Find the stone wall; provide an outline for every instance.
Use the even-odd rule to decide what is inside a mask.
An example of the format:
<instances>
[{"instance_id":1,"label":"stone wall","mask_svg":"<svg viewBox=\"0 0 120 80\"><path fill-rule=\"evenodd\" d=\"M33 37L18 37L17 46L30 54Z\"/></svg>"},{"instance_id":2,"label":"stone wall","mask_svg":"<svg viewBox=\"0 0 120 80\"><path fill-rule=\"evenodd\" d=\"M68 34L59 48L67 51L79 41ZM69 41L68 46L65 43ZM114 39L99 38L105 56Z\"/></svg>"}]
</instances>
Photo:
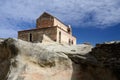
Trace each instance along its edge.
<instances>
[{"instance_id":1,"label":"stone wall","mask_svg":"<svg viewBox=\"0 0 120 80\"><path fill-rule=\"evenodd\" d=\"M58 26L64 30L64 31L68 32L68 27L64 24L55 18L54 19L54 26Z\"/></svg>"},{"instance_id":2,"label":"stone wall","mask_svg":"<svg viewBox=\"0 0 120 80\"><path fill-rule=\"evenodd\" d=\"M36 20L36 29L27 30L21 31L18 32L18 39L21 39L25 41L36 42L42 42L43 38L43 36L44 34L54 41L64 44L64 43L66 44L70 44L68 45L74 44L75 46L76 42L76 38L72 36L72 30L70 26L69 27L67 26L55 17L45 12Z\"/></svg>"},{"instance_id":3,"label":"stone wall","mask_svg":"<svg viewBox=\"0 0 120 80\"><path fill-rule=\"evenodd\" d=\"M40 18L38 18L36 22L37 22L36 25L37 28L43 28L48 27L52 27L54 22L54 18L51 16L46 14L42 14L44 15L40 16Z\"/></svg>"},{"instance_id":4,"label":"stone wall","mask_svg":"<svg viewBox=\"0 0 120 80\"><path fill-rule=\"evenodd\" d=\"M42 16L39 18L38 18L36 22L38 22L36 24L37 28L43 28L47 27L58 26L64 30L64 31L68 32L68 26L67 26L63 23L57 19L51 16L47 15L46 16Z\"/></svg>"},{"instance_id":5,"label":"stone wall","mask_svg":"<svg viewBox=\"0 0 120 80\"><path fill-rule=\"evenodd\" d=\"M32 36L32 42L41 42L43 38L43 36L44 34L48 36L54 41L56 41L56 36L57 32L56 27L50 27L48 28L44 28L31 30L21 31L18 32L18 39L21 39L25 41L30 41L30 33Z\"/></svg>"},{"instance_id":6,"label":"stone wall","mask_svg":"<svg viewBox=\"0 0 120 80\"><path fill-rule=\"evenodd\" d=\"M43 28L30 30L20 31L18 33L18 39L21 39L25 41L35 42L42 42L43 38L43 36L44 34L48 36L48 37L54 41L59 42L63 44L74 44L75 46L76 42L76 38L69 34L67 32L60 28L56 26L54 27ZM61 32L61 40L60 37L59 32ZM32 41L30 39L30 34L32 38Z\"/></svg>"},{"instance_id":7,"label":"stone wall","mask_svg":"<svg viewBox=\"0 0 120 80\"><path fill-rule=\"evenodd\" d=\"M58 27L57 30L57 42L59 42L60 38L60 32L61 34L61 43L67 44L65 43L70 44L76 45L76 38L69 34L65 31Z\"/></svg>"}]
</instances>

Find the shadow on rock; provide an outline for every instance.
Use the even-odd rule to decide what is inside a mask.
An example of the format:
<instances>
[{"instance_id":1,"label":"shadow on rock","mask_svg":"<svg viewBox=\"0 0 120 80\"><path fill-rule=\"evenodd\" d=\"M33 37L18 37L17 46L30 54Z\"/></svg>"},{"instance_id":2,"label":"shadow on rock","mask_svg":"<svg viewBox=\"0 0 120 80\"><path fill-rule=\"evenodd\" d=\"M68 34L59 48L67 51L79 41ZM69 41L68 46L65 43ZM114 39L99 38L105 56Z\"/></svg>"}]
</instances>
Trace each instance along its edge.
<instances>
[{"instance_id":1,"label":"shadow on rock","mask_svg":"<svg viewBox=\"0 0 120 80\"><path fill-rule=\"evenodd\" d=\"M14 46L15 40L13 39L9 38L5 40L0 42L0 80L7 80L7 75L10 70L10 66L11 64L10 59L14 57L18 54L18 50L15 46L15 44Z\"/></svg>"}]
</instances>

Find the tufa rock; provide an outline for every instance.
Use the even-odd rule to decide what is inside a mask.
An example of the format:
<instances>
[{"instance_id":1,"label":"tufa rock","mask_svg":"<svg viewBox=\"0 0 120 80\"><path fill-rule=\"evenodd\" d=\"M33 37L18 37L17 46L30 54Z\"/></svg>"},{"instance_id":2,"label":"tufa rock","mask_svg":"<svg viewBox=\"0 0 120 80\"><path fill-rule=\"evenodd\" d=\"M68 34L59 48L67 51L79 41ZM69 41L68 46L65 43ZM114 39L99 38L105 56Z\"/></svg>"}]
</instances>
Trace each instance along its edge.
<instances>
[{"instance_id":1,"label":"tufa rock","mask_svg":"<svg viewBox=\"0 0 120 80\"><path fill-rule=\"evenodd\" d=\"M96 55L98 54L98 52L94 50L99 50L97 49L92 47L91 45L86 44L76 45L72 45L72 46L56 43L55 42L44 44L46 43L32 43L20 40L17 40L11 38L4 40L0 41L0 80L117 80L116 75L114 75L110 69L105 67L106 66L99 66L98 63L101 63ZM93 51L91 51L92 49L93 48ZM95 57L93 56L94 54L95 56Z\"/></svg>"}]
</instances>

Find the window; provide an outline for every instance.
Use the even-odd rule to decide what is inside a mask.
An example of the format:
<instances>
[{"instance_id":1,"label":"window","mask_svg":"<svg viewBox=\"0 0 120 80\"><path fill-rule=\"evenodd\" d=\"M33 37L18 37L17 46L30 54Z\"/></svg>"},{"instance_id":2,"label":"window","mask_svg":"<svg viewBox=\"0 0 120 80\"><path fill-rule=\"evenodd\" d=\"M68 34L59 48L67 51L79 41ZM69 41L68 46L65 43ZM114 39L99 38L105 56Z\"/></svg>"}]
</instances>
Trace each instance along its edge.
<instances>
[{"instance_id":1,"label":"window","mask_svg":"<svg viewBox=\"0 0 120 80\"><path fill-rule=\"evenodd\" d=\"M70 28L67 29L68 31L69 34L71 32L70 29Z\"/></svg>"},{"instance_id":2,"label":"window","mask_svg":"<svg viewBox=\"0 0 120 80\"><path fill-rule=\"evenodd\" d=\"M68 42L69 44L70 45L71 45L71 41L70 38Z\"/></svg>"},{"instance_id":3,"label":"window","mask_svg":"<svg viewBox=\"0 0 120 80\"><path fill-rule=\"evenodd\" d=\"M73 41L72 39L72 44L74 44Z\"/></svg>"},{"instance_id":4,"label":"window","mask_svg":"<svg viewBox=\"0 0 120 80\"><path fill-rule=\"evenodd\" d=\"M73 45L74 44L73 40L69 39L68 43L69 45Z\"/></svg>"},{"instance_id":5,"label":"window","mask_svg":"<svg viewBox=\"0 0 120 80\"><path fill-rule=\"evenodd\" d=\"M70 35L72 31L71 29L71 26L69 24L67 30Z\"/></svg>"}]
</instances>

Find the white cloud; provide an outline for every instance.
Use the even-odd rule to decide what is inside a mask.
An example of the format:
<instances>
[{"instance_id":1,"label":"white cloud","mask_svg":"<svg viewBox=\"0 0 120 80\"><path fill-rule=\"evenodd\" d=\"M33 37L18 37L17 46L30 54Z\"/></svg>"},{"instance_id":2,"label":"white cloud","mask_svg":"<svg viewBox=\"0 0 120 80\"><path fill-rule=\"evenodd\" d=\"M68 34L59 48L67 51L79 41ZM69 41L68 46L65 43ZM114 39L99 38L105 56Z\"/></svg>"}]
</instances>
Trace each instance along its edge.
<instances>
[{"instance_id":1,"label":"white cloud","mask_svg":"<svg viewBox=\"0 0 120 80\"><path fill-rule=\"evenodd\" d=\"M56 6L59 4L53 5L57 7L57 12L61 14L62 13L64 13L64 17L62 17L66 19L64 20L68 19L67 21L73 22L75 21L77 25L84 26L88 26L88 25L92 26L96 26L100 28L104 28L108 27L113 24L120 23L120 4L119 6L120 1L118 0L76 0L72 1L74 0L68 0L70 1L66 0L69 2L65 2L65 4L59 2L60 5L63 5L61 6ZM89 20L85 21L85 19L90 19L88 18L92 17L92 20Z\"/></svg>"},{"instance_id":2,"label":"white cloud","mask_svg":"<svg viewBox=\"0 0 120 80\"><path fill-rule=\"evenodd\" d=\"M120 23L120 4L119 6L120 2L119 0L0 0L0 30L8 28L9 27L11 27L12 30L19 30L24 27L23 26L19 27L16 25L20 23L17 21L22 21L31 22L37 18L38 17L45 11L47 11L51 13L57 17L59 18L66 23L73 24L73 23L77 25L74 26L86 27L84 26L91 26L101 28L106 28L110 26L111 25L115 24ZM1 35L1 31L0 31L0 35Z\"/></svg>"}]
</instances>

